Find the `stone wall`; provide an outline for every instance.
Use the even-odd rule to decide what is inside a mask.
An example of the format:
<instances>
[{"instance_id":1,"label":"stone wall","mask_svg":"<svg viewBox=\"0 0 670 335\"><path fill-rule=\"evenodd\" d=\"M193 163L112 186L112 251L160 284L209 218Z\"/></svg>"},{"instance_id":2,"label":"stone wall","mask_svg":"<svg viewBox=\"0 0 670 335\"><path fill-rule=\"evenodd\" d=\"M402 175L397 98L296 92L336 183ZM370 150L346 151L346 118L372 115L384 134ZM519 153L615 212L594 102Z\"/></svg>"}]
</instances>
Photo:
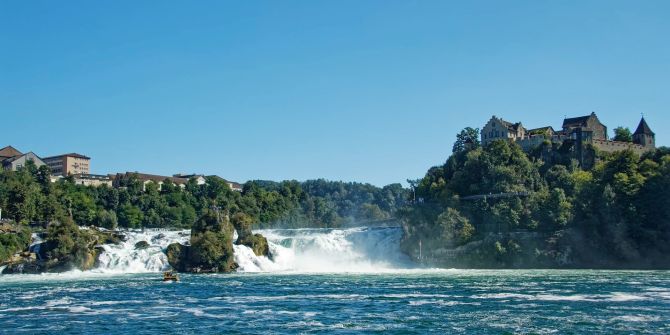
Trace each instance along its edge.
<instances>
[{"instance_id":1,"label":"stone wall","mask_svg":"<svg viewBox=\"0 0 670 335\"><path fill-rule=\"evenodd\" d=\"M652 148L645 147L641 145L628 142L610 141L595 139L591 143L598 149L605 152L611 152L622 151L627 149L631 149L633 151L637 154L640 155L648 151L652 150Z\"/></svg>"},{"instance_id":2,"label":"stone wall","mask_svg":"<svg viewBox=\"0 0 670 335\"><path fill-rule=\"evenodd\" d=\"M592 135L594 139L602 140L606 140L607 138L607 128L608 127L604 126L595 116L588 119L587 124L587 128L591 130L594 134Z\"/></svg>"}]
</instances>

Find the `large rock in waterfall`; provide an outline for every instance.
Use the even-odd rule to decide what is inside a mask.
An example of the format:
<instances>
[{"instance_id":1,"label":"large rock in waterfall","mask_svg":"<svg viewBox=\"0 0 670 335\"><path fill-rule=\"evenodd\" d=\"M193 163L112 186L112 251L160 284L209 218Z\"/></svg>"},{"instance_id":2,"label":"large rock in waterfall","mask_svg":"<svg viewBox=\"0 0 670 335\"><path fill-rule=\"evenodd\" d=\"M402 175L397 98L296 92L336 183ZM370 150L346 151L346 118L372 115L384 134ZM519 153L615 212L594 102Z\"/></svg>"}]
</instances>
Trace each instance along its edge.
<instances>
[{"instance_id":1,"label":"large rock in waterfall","mask_svg":"<svg viewBox=\"0 0 670 335\"><path fill-rule=\"evenodd\" d=\"M266 256L271 257L267 240L263 235L256 233L258 234L248 235L244 237L239 237L235 243L239 245L244 245L252 249L254 253L258 256Z\"/></svg>"},{"instance_id":2,"label":"large rock in waterfall","mask_svg":"<svg viewBox=\"0 0 670 335\"><path fill-rule=\"evenodd\" d=\"M253 234L251 228L253 221L249 216L243 213L236 213L232 218L232 223L238 235L238 238L234 244L240 245L244 245L252 249L257 256L270 256L268 243L266 238L260 234Z\"/></svg>"},{"instance_id":3,"label":"large rock in waterfall","mask_svg":"<svg viewBox=\"0 0 670 335\"><path fill-rule=\"evenodd\" d=\"M236 269L237 265L234 261L234 257L232 241L233 237L233 228L227 215L223 214L217 209L207 209L203 214L194 224L191 230L190 246L186 246L175 243L171 244L166 251L170 265L177 271L188 272L230 272Z\"/></svg>"},{"instance_id":4,"label":"large rock in waterfall","mask_svg":"<svg viewBox=\"0 0 670 335\"><path fill-rule=\"evenodd\" d=\"M9 259L0 264L6 266L3 273L29 273L58 272L76 269L83 270L89 270L96 267L99 255L103 251L100 245L120 242L125 238L122 234L112 231L92 227L81 229L68 217L64 217L59 220L51 222L48 227L44 242L34 247L29 250L27 244L23 247L23 252L17 253Z\"/></svg>"},{"instance_id":5,"label":"large rock in waterfall","mask_svg":"<svg viewBox=\"0 0 670 335\"><path fill-rule=\"evenodd\" d=\"M166 253L169 263L176 271L183 272L187 272L187 262L188 252L191 246L186 246L179 243L172 243L166 248Z\"/></svg>"}]
</instances>

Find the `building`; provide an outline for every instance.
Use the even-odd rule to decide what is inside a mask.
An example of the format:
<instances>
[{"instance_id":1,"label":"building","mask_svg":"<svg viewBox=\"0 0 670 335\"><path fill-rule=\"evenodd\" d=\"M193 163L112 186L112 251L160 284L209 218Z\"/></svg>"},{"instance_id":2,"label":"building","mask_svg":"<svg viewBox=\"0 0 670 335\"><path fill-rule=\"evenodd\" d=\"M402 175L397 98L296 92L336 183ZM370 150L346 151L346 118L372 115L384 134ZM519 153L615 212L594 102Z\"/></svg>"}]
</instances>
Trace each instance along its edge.
<instances>
[{"instance_id":1,"label":"building","mask_svg":"<svg viewBox=\"0 0 670 335\"><path fill-rule=\"evenodd\" d=\"M79 185L90 186L96 186L106 185L112 188L113 184L112 179L109 175L82 174L76 174L72 176L75 184Z\"/></svg>"},{"instance_id":2,"label":"building","mask_svg":"<svg viewBox=\"0 0 670 335\"><path fill-rule=\"evenodd\" d=\"M589 141L592 140L608 140L607 133L607 127L600 122L594 111L590 115L572 118L565 118L563 122L562 130L565 135L575 140Z\"/></svg>"},{"instance_id":3,"label":"building","mask_svg":"<svg viewBox=\"0 0 670 335\"><path fill-rule=\"evenodd\" d=\"M134 179L138 180L142 185L142 190L145 191L146 187L149 183L154 183L158 185L158 190L162 190L162 186L167 180L174 184L180 187L184 188L190 179L184 178L174 177L157 175L134 172L127 172L125 173L117 173L116 175L112 175L108 176L112 179L112 186L117 188L120 187L125 187Z\"/></svg>"},{"instance_id":4,"label":"building","mask_svg":"<svg viewBox=\"0 0 670 335\"><path fill-rule=\"evenodd\" d=\"M497 117L494 115L481 130L481 142L483 146L493 141L501 139L506 139L514 141L524 138L526 135L526 129L522 126L521 122L513 123L509 122Z\"/></svg>"},{"instance_id":5,"label":"building","mask_svg":"<svg viewBox=\"0 0 670 335\"><path fill-rule=\"evenodd\" d=\"M482 129L481 137L483 146L495 140L506 139L515 142L521 146L523 150L528 151L547 141L560 144L568 141L574 144L573 149L575 156L580 162L584 162L584 145L589 144L601 151L608 152L613 152L625 150L631 150L639 154L655 149L655 136L643 117L633 135L633 142L621 142L608 139L607 134L607 128L598 118L593 111L590 115L570 118L565 118L561 130L556 132L553 127L549 126L527 130L522 126L520 122L512 123L493 116Z\"/></svg>"},{"instance_id":6,"label":"building","mask_svg":"<svg viewBox=\"0 0 670 335\"><path fill-rule=\"evenodd\" d=\"M642 117L640 122L636 130L633 135L633 142L644 147L649 148L655 148L655 133L653 133L645 121L644 117Z\"/></svg>"},{"instance_id":7,"label":"building","mask_svg":"<svg viewBox=\"0 0 670 335\"><path fill-rule=\"evenodd\" d=\"M194 174L174 174L173 177L179 178L183 178L189 180L194 177L198 185L202 185L206 184L206 180L204 175ZM243 192L243 186L240 184L236 182L229 181L220 177L216 176L210 176L220 178L227 183L231 190L239 192Z\"/></svg>"},{"instance_id":8,"label":"building","mask_svg":"<svg viewBox=\"0 0 670 335\"><path fill-rule=\"evenodd\" d=\"M188 180L192 178L194 178L197 184L197 185L201 185L206 184L206 180L204 175L192 174L174 174L173 177L178 178L180 178Z\"/></svg>"},{"instance_id":9,"label":"building","mask_svg":"<svg viewBox=\"0 0 670 335\"><path fill-rule=\"evenodd\" d=\"M61 155L43 158L44 163L50 167L52 175L58 176L56 175L64 176L80 174L90 174L90 157L75 153L70 153Z\"/></svg>"},{"instance_id":10,"label":"building","mask_svg":"<svg viewBox=\"0 0 670 335\"><path fill-rule=\"evenodd\" d=\"M238 192L242 192L243 190L243 185L240 184L236 182L226 181L231 190Z\"/></svg>"},{"instance_id":11,"label":"building","mask_svg":"<svg viewBox=\"0 0 670 335\"><path fill-rule=\"evenodd\" d=\"M553 127L549 126L544 127L530 129L526 131L526 136L516 141L521 146L523 150L528 151L538 146L546 141L549 141L553 143L561 143L567 138L562 131L555 131Z\"/></svg>"},{"instance_id":12,"label":"building","mask_svg":"<svg viewBox=\"0 0 670 335\"><path fill-rule=\"evenodd\" d=\"M7 170L11 170L15 171L27 165L27 161L31 161L38 167L45 165L42 159L32 152L22 153L16 149L11 146L6 146L0 150L0 160L3 169Z\"/></svg>"},{"instance_id":13,"label":"building","mask_svg":"<svg viewBox=\"0 0 670 335\"><path fill-rule=\"evenodd\" d=\"M0 161L4 161L6 159L21 155L23 154L12 146L7 146L1 149L0 150Z\"/></svg>"}]
</instances>

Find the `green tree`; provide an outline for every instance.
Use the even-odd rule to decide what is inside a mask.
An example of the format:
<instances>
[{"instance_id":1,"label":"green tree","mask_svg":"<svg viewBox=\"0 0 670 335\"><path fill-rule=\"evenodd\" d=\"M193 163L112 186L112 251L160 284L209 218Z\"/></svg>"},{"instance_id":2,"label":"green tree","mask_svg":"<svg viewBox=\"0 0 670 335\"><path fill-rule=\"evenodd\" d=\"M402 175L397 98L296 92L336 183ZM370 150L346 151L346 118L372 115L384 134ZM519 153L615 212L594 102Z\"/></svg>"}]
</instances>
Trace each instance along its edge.
<instances>
[{"instance_id":1,"label":"green tree","mask_svg":"<svg viewBox=\"0 0 670 335\"><path fill-rule=\"evenodd\" d=\"M549 192L549 197L545 203L545 221L551 225L551 228L564 227L569 223L572 215L572 206L570 202L567 198L563 189L558 188L554 188Z\"/></svg>"},{"instance_id":2,"label":"green tree","mask_svg":"<svg viewBox=\"0 0 670 335\"><path fill-rule=\"evenodd\" d=\"M141 210L137 207L129 204L125 204L119 208L118 217L118 221L121 226L128 228L136 228L140 227L140 225L143 219L143 214Z\"/></svg>"},{"instance_id":3,"label":"green tree","mask_svg":"<svg viewBox=\"0 0 670 335\"><path fill-rule=\"evenodd\" d=\"M467 218L462 215L459 211L450 207L447 210L438 216L436 223L440 228L441 231L440 236L442 240L446 242L448 246L455 246L464 244L471 240L475 232L474 228Z\"/></svg>"},{"instance_id":4,"label":"green tree","mask_svg":"<svg viewBox=\"0 0 670 335\"><path fill-rule=\"evenodd\" d=\"M465 127L460 133L456 135L456 140L451 151L455 153L463 151L467 149L467 145L465 144L470 144L472 148L476 148L480 146L479 133L479 129L477 128Z\"/></svg>"},{"instance_id":5,"label":"green tree","mask_svg":"<svg viewBox=\"0 0 670 335\"><path fill-rule=\"evenodd\" d=\"M116 213L113 211L108 211L104 209L99 209L97 213L96 220L97 226L103 227L107 229L116 229L118 225L118 221Z\"/></svg>"},{"instance_id":6,"label":"green tree","mask_svg":"<svg viewBox=\"0 0 670 335\"><path fill-rule=\"evenodd\" d=\"M615 136L611 139L615 141L626 142L631 142L633 141L632 134L629 128L625 127L625 128L620 126L614 129L614 132Z\"/></svg>"}]
</instances>

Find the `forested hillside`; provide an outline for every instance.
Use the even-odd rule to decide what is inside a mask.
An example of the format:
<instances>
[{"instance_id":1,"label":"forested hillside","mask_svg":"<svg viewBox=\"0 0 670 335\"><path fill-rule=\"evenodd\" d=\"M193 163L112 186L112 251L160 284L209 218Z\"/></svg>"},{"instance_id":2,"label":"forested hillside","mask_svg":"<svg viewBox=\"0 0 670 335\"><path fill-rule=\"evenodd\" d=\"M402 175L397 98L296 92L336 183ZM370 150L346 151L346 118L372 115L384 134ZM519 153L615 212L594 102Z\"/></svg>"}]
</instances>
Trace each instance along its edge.
<instances>
[{"instance_id":1,"label":"forested hillside","mask_svg":"<svg viewBox=\"0 0 670 335\"><path fill-rule=\"evenodd\" d=\"M406 233L402 245L405 251L424 262L445 266L478 267L670 267L670 196L670 149L663 147L640 156L630 151L602 154L592 147L587 148L595 163L592 169L583 170L573 156L569 143L553 144L548 141L529 153L523 152L519 146L509 141L496 141L484 147L478 146L477 137L466 131L460 134L452 156L442 165L429 169L425 177L415 182L417 202L401 212ZM485 197L470 197L474 195L489 195Z\"/></svg>"}]
</instances>

